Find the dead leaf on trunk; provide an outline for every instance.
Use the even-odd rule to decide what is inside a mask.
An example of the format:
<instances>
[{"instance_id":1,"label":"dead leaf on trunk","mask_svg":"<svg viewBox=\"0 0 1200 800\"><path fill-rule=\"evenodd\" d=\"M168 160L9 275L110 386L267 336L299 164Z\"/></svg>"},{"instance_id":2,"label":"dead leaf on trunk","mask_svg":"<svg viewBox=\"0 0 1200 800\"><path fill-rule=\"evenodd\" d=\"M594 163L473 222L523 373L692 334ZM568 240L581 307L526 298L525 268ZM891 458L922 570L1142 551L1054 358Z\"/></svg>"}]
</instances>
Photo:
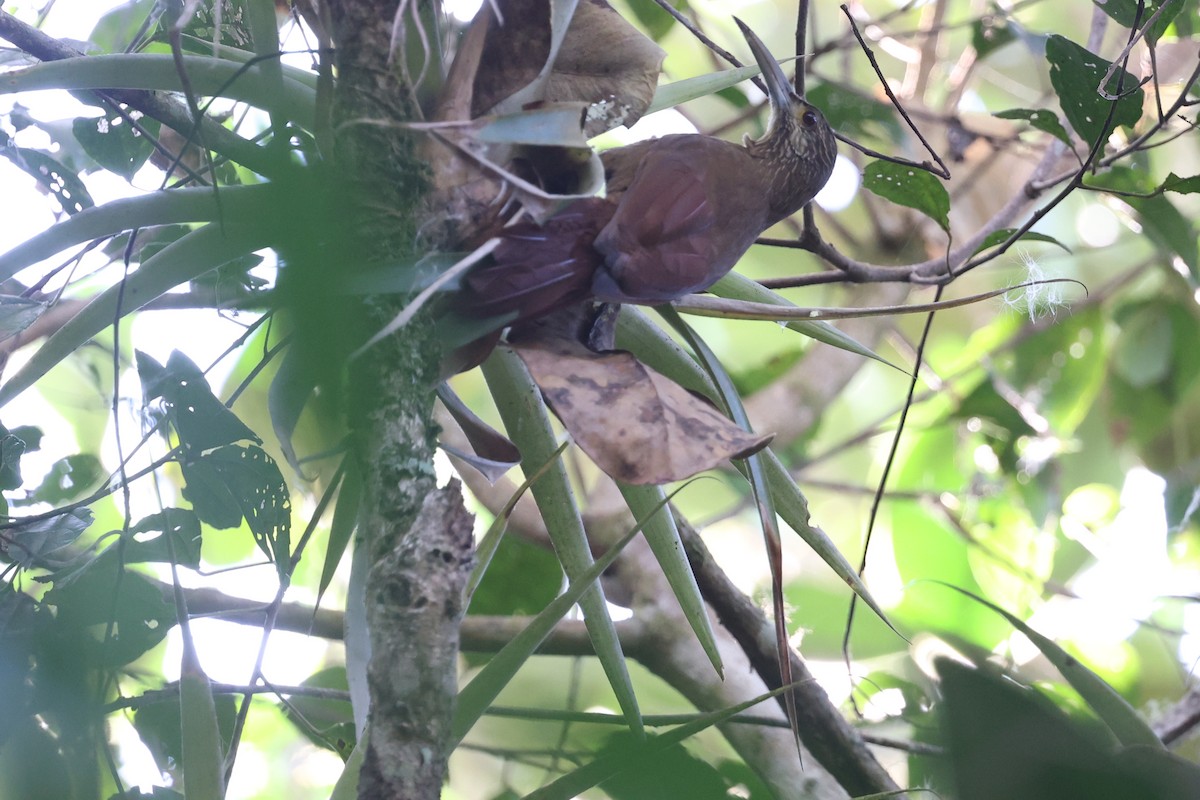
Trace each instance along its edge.
<instances>
[{"instance_id":1,"label":"dead leaf on trunk","mask_svg":"<svg viewBox=\"0 0 1200 800\"><path fill-rule=\"evenodd\" d=\"M577 8L546 88L545 99L550 102L582 100L591 104L585 125L585 133L589 138L621 125L632 125L642 116L654 97L665 51L622 17L604 0L582 0Z\"/></svg>"},{"instance_id":2,"label":"dead leaf on trunk","mask_svg":"<svg viewBox=\"0 0 1200 800\"><path fill-rule=\"evenodd\" d=\"M732 458L744 457L764 447L774 435L759 435L742 430L709 403L638 361L631 353L624 351L593 352L580 343L564 338L527 338L509 345L521 357L550 406L579 446L610 477L630 484L657 485L685 479Z\"/></svg>"},{"instance_id":3,"label":"dead leaf on trunk","mask_svg":"<svg viewBox=\"0 0 1200 800\"><path fill-rule=\"evenodd\" d=\"M554 39L549 4L541 0L502 0L497 4L505 22L501 24L492 16L475 22L488 24L487 36L475 77L471 103L474 117L499 110L514 112L534 102L564 102L581 101L590 105L585 131L588 138L623 124L632 125L646 110L654 96L665 51L627 21L604 0L580 0L548 71L546 61L552 56ZM491 15L486 5L480 14Z\"/></svg>"}]
</instances>

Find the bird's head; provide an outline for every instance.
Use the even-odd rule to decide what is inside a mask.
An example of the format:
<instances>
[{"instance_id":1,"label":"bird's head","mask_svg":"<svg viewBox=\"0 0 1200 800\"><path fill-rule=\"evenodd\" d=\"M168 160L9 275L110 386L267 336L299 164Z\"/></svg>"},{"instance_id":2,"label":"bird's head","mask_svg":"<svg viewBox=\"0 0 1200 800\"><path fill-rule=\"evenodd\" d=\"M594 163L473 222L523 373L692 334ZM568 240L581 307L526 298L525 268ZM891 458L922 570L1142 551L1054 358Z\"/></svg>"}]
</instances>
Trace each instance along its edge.
<instances>
[{"instance_id":1,"label":"bird's head","mask_svg":"<svg viewBox=\"0 0 1200 800\"><path fill-rule=\"evenodd\" d=\"M836 140L829 125L820 111L796 94L782 69L763 43L741 20L735 18L761 70L766 84L770 108L770 117L766 132L760 139L747 141L746 145L753 152L780 162L780 167L805 185L800 193L807 195L801 204L806 203L827 181L832 171L836 154Z\"/></svg>"}]
</instances>

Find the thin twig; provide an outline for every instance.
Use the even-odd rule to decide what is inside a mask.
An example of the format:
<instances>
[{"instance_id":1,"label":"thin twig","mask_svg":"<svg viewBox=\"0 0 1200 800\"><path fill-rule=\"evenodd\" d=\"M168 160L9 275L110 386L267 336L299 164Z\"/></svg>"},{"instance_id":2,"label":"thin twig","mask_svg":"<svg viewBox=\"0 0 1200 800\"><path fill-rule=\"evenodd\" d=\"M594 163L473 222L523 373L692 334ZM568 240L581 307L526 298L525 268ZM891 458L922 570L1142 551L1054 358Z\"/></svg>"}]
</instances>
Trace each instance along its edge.
<instances>
[{"instance_id":1,"label":"thin twig","mask_svg":"<svg viewBox=\"0 0 1200 800\"><path fill-rule=\"evenodd\" d=\"M922 168L944 179L950 179L949 169L912 120L890 87L879 66L872 51L863 38L853 18L847 5L843 3L840 7L849 22L854 35L878 78L881 86L895 107L921 143L931 155L940 170L927 162L916 163L908 160L899 160L895 162ZM862 149L858 144L839 135L839 139L858 149Z\"/></svg>"}]
</instances>

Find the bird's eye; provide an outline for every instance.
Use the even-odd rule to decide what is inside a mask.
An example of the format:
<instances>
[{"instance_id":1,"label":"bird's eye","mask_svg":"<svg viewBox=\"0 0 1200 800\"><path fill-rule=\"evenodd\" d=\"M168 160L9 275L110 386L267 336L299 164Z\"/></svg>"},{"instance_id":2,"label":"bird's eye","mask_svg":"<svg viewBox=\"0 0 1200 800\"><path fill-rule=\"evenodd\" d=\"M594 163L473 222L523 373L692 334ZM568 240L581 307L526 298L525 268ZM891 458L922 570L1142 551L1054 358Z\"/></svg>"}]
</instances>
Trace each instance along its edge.
<instances>
[{"instance_id":1,"label":"bird's eye","mask_svg":"<svg viewBox=\"0 0 1200 800\"><path fill-rule=\"evenodd\" d=\"M802 121L805 126L811 127L817 124L817 117L814 111L808 109L802 116Z\"/></svg>"}]
</instances>

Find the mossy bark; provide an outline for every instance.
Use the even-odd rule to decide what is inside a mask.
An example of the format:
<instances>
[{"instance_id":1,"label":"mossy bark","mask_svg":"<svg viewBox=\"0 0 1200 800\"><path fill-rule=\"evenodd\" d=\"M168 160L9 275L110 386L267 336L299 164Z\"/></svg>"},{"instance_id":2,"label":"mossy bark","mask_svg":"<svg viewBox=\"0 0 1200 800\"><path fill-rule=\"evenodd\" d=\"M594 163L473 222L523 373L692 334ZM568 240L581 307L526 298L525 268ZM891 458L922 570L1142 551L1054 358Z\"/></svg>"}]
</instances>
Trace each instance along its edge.
<instances>
[{"instance_id":1,"label":"mossy bark","mask_svg":"<svg viewBox=\"0 0 1200 800\"><path fill-rule=\"evenodd\" d=\"M427 319L421 317L369 350L352 364L349 412L365 485L359 526L371 561L366 586L366 614L372 653L368 673L371 701L367 751L359 782L360 798L439 798L444 777L450 717L456 689L456 662L463 587L470 564L472 526L456 483L438 491L431 463L437 436L432 412L441 352ZM411 258L428 177L415 153L415 135L396 126L356 124L360 120L404 122L412 117L408 90L387 60L396 0L339 0L330 4L338 79L333 107L334 165L352 203L354 247L366 263L395 263ZM367 331L378 330L402 308L405 299L385 296L367 299L359 310Z\"/></svg>"}]
</instances>

